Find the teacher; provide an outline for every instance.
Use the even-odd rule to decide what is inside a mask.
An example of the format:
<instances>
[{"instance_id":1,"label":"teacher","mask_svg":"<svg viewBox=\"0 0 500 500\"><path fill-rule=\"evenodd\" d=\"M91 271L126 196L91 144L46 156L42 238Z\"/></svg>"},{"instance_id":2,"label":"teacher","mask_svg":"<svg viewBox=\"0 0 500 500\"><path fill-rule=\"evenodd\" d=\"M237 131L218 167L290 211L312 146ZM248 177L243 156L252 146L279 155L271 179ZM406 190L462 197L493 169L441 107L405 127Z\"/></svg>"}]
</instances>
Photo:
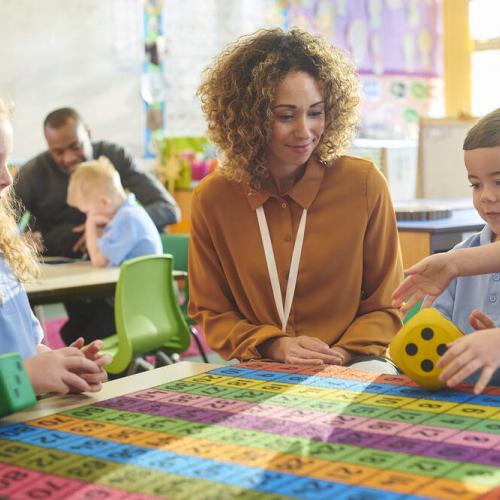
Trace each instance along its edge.
<instances>
[{"instance_id":1,"label":"teacher","mask_svg":"<svg viewBox=\"0 0 500 500\"><path fill-rule=\"evenodd\" d=\"M225 359L251 360L261 358L290 363L347 365L376 372L396 373L394 366L385 357L387 345L401 326L399 312L391 306L391 293L401 280L402 272L395 215L386 183L378 169L369 161L341 155L349 144L357 122L358 86L354 69L342 53L320 38L298 29L287 32L274 29L259 31L230 45L206 71L199 92L210 138L219 150L221 168L200 182L194 193L192 207L192 227L189 262L190 314L201 323L209 345Z\"/></svg>"}]
</instances>

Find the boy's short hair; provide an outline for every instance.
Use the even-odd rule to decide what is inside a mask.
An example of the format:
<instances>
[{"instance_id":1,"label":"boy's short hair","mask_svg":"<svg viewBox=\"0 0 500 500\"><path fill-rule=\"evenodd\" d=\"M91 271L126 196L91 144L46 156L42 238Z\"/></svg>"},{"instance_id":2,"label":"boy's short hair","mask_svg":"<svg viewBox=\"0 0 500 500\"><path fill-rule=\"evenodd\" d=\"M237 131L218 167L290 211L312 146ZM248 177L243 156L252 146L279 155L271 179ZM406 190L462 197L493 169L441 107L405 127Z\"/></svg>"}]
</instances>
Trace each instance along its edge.
<instances>
[{"instance_id":1,"label":"boy's short hair","mask_svg":"<svg viewBox=\"0 0 500 500\"><path fill-rule=\"evenodd\" d=\"M495 147L500 146L500 107L486 115L475 124L468 132L464 141L463 150L471 150L481 148Z\"/></svg>"},{"instance_id":2,"label":"boy's short hair","mask_svg":"<svg viewBox=\"0 0 500 500\"><path fill-rule=\"evenodd\" d=\"M119 174L111 162L107 157L101 156L96 160L81 163L71 175L68 187L68 204L73 205L80 199L86 199L91 196L97 194L104 194L112 197L118 195L125 196L125 194Z\"/></svg>"}]
</instances>

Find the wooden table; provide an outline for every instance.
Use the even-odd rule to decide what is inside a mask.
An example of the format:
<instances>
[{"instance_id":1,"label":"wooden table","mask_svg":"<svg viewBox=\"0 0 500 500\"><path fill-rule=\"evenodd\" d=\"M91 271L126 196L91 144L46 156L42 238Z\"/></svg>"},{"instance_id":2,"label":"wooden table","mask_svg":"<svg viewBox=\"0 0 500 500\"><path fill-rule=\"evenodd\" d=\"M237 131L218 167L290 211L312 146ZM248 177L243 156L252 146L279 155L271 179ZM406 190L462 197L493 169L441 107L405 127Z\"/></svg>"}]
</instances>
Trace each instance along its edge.
<instances>
[{"instance_id":1,"label":"wooden table","mask_svg":"<svg viewBox=\"0 0 500 500\"><path fill-rule=\"evenodd\" d=\"M451 250L457 243L463 240L467 233L474 232L478 232L483 228L485 223L480 217L474 209L470 208L454 209L450 218L433 220L411 221L398 221L398 229L404 267L406 268L414 264L423 258L434 253Z\"/></svg>"},{"instance_id":2,"label":"wooden table","mask_svg":"<svg viewBox=\"0 0 500 500\"><path fill-rule=\"evenodd\" d=\"M2 424L21 422L63 411L80 406L95 403L136 391L146 389L164 383L202 373L221 366L213 364L186 362L182 362L172 365L106 382L100 392L94 393L73 394L56 396L40 400L32 407L0 420Z\"/></svg>"},{"instance_id":3,"label":"wooden table","mask_svg":"<svg viewBox=\"0 0 500 500\"><path fill-rule=\"evenodd\" d=\"M54 264L41 264L41 277L37 282L25 284L29 300L32 306L63 302L68 299L83 298L96 298L107 297L113 294L118 280L120 267L111 267L99 268L92 265L90 261L75 261L70 263ZM184 280L187 274L181 271L173 271L173 277L177 280Z\"/></svg>"},{"instance_id":4,"label":"wooden table","mask_svg":"<svg viewBox=\"0 0 500 500\"><path fill-rule=\"evenodd\" d=\"M483 396L474 395L470 390L429 392L409 384L407 379L329 366L319 368L256 362L240 366L222 366L186 362L106 383L101 393L53 397L39 402L33 408L6 418L0 424L0 498L172 498L217 500L223 498L300 498L381 498L391 500L407 497L464 499L500 497L500 439L499 435L500 389L491 387Z\"/></svg>"}]
</instances>

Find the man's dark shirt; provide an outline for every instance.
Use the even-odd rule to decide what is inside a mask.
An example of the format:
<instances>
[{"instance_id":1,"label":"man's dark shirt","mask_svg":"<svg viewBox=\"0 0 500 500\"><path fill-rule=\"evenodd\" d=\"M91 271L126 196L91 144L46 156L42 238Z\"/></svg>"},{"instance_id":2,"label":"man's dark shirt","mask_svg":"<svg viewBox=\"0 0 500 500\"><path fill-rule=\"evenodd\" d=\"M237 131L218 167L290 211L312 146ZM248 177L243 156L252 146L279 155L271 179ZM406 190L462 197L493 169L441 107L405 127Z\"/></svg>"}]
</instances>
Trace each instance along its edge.
<instances>
[{"instance_id":1,"label":"man's dark shirt","mask_svg":"<svg viewBox=\"0 0 500 500\"><path fill-rule=\"evenodd\" d=\"M80 256L72 251L72 247L81 235L72 231L73 228L85 222L85 215L76 209L69 206L66 202L70 174L54 162L48 151L40 154L21 167L14 180L14 192L25 208L31 212L30 230L41 232L45 248L45 255ZM180 211L173 197L155 178L138 170L131 156L120 146L105 142L92 143L93 157L106 156L119 172L123 187L134 194L139 202L149 214L159 231L166 225L177 223L180 218Z\"/></svg>"}]
</instances>

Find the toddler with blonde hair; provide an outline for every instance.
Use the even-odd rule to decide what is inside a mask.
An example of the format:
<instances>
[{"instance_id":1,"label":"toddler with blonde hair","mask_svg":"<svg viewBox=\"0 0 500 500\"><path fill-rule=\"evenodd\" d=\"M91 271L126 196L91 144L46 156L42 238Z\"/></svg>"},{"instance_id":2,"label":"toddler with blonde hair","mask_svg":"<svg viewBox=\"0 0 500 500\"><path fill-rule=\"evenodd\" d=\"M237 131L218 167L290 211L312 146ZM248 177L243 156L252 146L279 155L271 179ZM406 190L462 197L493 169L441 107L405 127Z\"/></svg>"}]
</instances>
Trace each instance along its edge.
<instances>
[{"instance_id":1,"label":"toddler with blonde hair","mask_svg":"<svg viewBox=\"0 0 500 500\"><path fill-rule=\"evenodd\" d=\"M90 259L95 266L102 267L109 265L117 266L126 260L141 256L162 253L162 246L159 234L153 222L146 211L137 203L133 194L126 194L122 186L119 175L109 159L103 156L95 160L81 163L71 176L68 188L68 204L86 214L85 228L87 248Z\"/></svg>"}]
</instances>

